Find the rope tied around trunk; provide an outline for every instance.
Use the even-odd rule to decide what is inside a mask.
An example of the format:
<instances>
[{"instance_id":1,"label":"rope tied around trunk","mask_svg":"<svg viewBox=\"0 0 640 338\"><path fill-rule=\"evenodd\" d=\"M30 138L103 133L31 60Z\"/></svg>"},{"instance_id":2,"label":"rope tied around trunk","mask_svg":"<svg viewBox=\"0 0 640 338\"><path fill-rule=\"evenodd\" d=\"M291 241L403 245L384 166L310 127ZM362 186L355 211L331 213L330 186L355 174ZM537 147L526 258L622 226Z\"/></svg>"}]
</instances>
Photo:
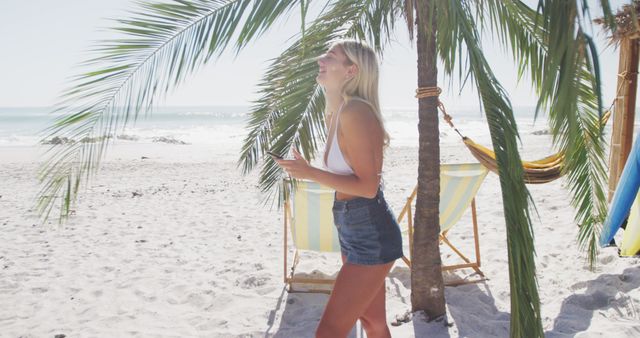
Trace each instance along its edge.
<instances>
[{"instance_id":1,"label":"rope tied around trunk","mask_svg":"<svg viewBox=\"0 0 640 338\"><path fill-rule=\"evenodd\" d=\"M416 91L415 97L419 99L421 98L436 97L438 102L436 107L442 112L444 120L447 122L450 127L456 131L456 132L463 140L466 139L455 126L452 121L452 116L447 113L444 104L440 101L438 97L442 93L442 89L439 87L419 87Z\"/></svg>"}]
</instances>

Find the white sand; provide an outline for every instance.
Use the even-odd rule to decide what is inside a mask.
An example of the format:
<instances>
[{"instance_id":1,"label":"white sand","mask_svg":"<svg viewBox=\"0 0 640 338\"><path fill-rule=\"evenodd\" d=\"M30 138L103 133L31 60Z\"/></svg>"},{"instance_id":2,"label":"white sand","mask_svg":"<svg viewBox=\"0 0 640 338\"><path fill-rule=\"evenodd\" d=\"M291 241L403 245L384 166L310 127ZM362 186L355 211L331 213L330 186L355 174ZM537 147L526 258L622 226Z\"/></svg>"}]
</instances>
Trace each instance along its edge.
<instances>
[{"instance_id":1,"label":"white sand","mask_svg":"<svg viewBox=\"0 0 640 338\"><path fill-rule=\"evenodd\" d=\"M60 333L70 337L138 336L143 337L312 337L328 296L320 294L287 294L282 281L282 212L261 205L256 172L244 178L236 167L238 147L145 144L125 141L111 149L99 175L82 195L78 211L62 229L52 226L39 226L31 209L38 187L35 175L38 159L35 147L0 147L0 337L52 337ZM616 248L602 249L596 272L590 272L576 245L577 232L563 179L548 184L529 187L541 218L535 217L537 264L544 330L549 337L640 337L640 258L618 258ZM508 337L510 303L505 229L498 178L490 173L477 196L482 268L489 280L483 283L446 288L448 316L453 325L445 328L441 323L425 323L419 318L390 329L394 337ZM395 146L388 153L385 165L386 197L397 214L416 181L417 148ZM408 268L399 261L387 279L388 319L390 323L410 310L410 281ZM338 266L339 257L310 253L300 267L300 272L333 274ZM473 161L461 143L450 134L443 137L442 158L443 163ZM548 154L549 138L523 131L524 157L532 160ZM469 254L473 251L469 214L450 233L450 238ZM454 256L443 248L443 260L448 263ZM364 336L358 326L352 332L353 337ZM452 277L464 278L469 273L463 270ZM489 145L485 136L476 139Z\"/></svg>"}]
</instances>

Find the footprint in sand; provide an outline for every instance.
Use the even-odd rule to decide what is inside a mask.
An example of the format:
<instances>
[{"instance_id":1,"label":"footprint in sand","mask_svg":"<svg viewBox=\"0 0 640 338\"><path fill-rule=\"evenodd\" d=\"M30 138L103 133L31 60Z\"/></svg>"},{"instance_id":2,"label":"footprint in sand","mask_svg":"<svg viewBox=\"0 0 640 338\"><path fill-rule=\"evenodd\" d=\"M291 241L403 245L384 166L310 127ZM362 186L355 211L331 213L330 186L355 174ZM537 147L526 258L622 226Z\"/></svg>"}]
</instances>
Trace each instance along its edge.
<instances>
[{"instance_id":1,"label":"footprint in sand","mask_svg":"<svg viewBox=\"0 0 640 338\"><path fill-rule=\"evenodd\" d=\"M268 294L279 288L273 287L266 287L258 289L257 288L256 293L259 295L263 296Z\"/></svg>"},{"instance_id":2,"label":"footprint in sand","mask_svg":"<svg viewBox=\"0 0 640 338\"><path fill-rule=\"evenodd\" d=\"M157 299L157 297L153 295L148 294L141 290L136 289L135 291L134 289L134 294L138 297L147 302L155 302Z\"/></svg>"},{"instance_id":3,"label":"footprint in sand","mask_svg":"<svg viewBox=\"0 0 640 338\"><path fill-rule=\"evenodd\" d=\"M601 255L600 259L599 260L601 264L605 265L609 264L615 260L616 258L616 256L612 255Z\"/></svg>"},{"instance_id":4,"label":"footprint in sand","mask_svg":"<svg viewBox=\"0 0 640 338\"><path fill-rule=\"evenodd\" d=\"M539 261L540 266L544 268L545 268L549 265L550 257L548 255L544 255Z\"/></svg>"},{"instance_id":5,"label":"footprint in sand","mask_svg":"<svg viewBox=\"0 0 640 338\"><path fill-rule=\"evenodd\" d=\"M221 326L225 326L225 328L228 323L228 321L224 320L218 320L208 319L210 320L205 320L204 322L196 324L194 326L197 330L202 331L207 331L219 329Z\"/></svg>"},{"instance_id":6,"label":"footprint in sand","mask_svg":"<svg viewBox=\"0 0 640 338\"><path fill-rule=\"evenodd\" d=\"M184 303L188 303L190 305L198 308L202 308L208 303L205 298L202 294L194 293L190 293L186 298L184 302Z\"/></svg>"},{"instance_id":7,"label":"footprint in sand","mask_svg":"<svg viewBox=\"0 0 640 338\"><path fill-rule=\"evenodd\" d=\"M570 290L575 291L586 288L587 286L587 282L583 281L579 282L574 284L570 286Z\"/></svg>"},{"instance_id":8,"label":"footprint in sand","mask_svg":"<svg viewBox=\"0 0 640 338\"><path fill-rule=\"evenodd\" d=\"M226 307L238 300L229 294L220 294L220 295L213 297L213 299L208 303L212 304L208 306L205 310L225 309Z\"/></svg>"},{"instance_id":9,"label":"footprint in sand","mask_svg":"<svg viewBox=\"0 0 640 338\"><path fill-rule=\"evenodd\" d=\"M236 281L236 285L238 285L245 289L251 289L263 286L270 280L270 278L266 276L252 276L242 281Z\"/></svg>"},{"instance_id":10,"label":"footprint in sand","mask_svg":"<svg viewBox=\"0 0 640 338\"><path fill-rule=\"evenodd\" d=\"M205 299L201 294L191 293L187 295L183 295L169 296L166 302L172 305L177 305L188 304L195 307L199 308L203 308L208 303Z\"/></svg>"},{"instance_id":11,"label":"footprint in sand","mask_svg":"<svg viewBox=\"0 0 640 338\"><path fill-rule=\"evenodd\" d=\"M165 298L167 303L171 304L172 305L182 304L186 302L187 301L183 299L185 294L188 289L189 288L185 285L175 285L177 286L170 287L170 289L166 293L167 297Z\"/></svg>"}]
</instances>

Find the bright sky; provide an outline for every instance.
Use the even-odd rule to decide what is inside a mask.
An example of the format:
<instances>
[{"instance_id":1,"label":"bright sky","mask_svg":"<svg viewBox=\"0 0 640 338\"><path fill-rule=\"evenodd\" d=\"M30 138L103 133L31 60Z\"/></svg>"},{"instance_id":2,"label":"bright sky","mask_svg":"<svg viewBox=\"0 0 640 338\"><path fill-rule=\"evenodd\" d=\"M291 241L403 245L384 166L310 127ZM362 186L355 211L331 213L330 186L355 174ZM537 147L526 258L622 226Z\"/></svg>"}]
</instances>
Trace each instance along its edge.
<instances>
[{"instance_id":1,"label":"bright sky","mask_svg":"<svg viewBox=\"0 0 640 338\"><path fill-rule=\"evenodd\" d=\"M102 28L112 25L106 18L124 17L126 10L134 7L134 0L65 0L61 1L39 0L22 1L18 0L2 0L0 4L0 90L0 106L51 106L65 87L69 78L78 73L75 66L86 58L86 52L92 45L94 41L113 36ZM249 105L251 101L258 98L256 86L272 58L276 57L288 45L287 41L300 27L299 11L295 9L287 22L281 22L271 31L245 49L235 61L231 55L225 55L216 62L206 66L167 96L162 105L175 106L229 105ZM395 43L388 48L381 65L380 93L382 107L418 107L413 95L417 82L416 50L409 43L405 27L400 23ZM517 85L516 70L510 57L489 40L485 38L484 50L497 76L509 93L514 106L534 106L536 101L530 86L525 81ZM605 107L611 102L615 85L618 60L617 51L610 47L605 49L605 37L598 27L594 27L594 34L598 43L604 83ZM441 70L439 74L439 84L445 91L444 101L449 108L470 108L479 106L477 96L470 85L459 95L456 81L451 89ZM600 15L596 1L590 1L593 18ZM611 1L614 10L627 1ZM321 5L325 1L315 1Z\"/></svg>"}]
</instances>

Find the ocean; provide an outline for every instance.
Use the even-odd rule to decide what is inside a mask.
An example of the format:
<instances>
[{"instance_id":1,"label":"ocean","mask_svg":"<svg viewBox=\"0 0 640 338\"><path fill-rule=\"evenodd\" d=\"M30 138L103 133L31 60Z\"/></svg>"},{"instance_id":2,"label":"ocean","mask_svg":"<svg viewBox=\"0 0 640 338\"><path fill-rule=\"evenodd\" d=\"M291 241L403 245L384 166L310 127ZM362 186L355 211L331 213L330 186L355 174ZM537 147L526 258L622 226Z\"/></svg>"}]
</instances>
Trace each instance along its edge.
<instances>
[{"instance_id":1,"label":"ocean","mask_svg":"<svg viewBox=\"0 0 640 338\"><path fill-rule=\"evenodd\" d=\"M171 139L191 144L202 144L217 143L222 140L234 140L243 137L248 108L239 106L216 106L212 107L157 107L146 119L142 113L135 122L131 118L123 132L120 127L117 132L119 139L131 142L152 142L158 138ZM55 116L51 113L52 109L45 107L24 107L16 108L0 107L0 146L13 145L37 145L45 135L42 131L53 123Z\"/></svg>"},{"instance_id":2,"label":"ocean","mask_svg":"<svg viewBox=\"0 0 640 338\"><path fill-rule=\"evenodd\" d=\"M226 144L239 147L247 133L246 124L250 107L242 106L204 106L202 107L163 107L155 108L151 115L146 118L142 115L136 122L130 121L125 131L118 130L118 141L127 142L158 142L192 144ZM47 107L22 107L16 108L0 107L0 146L20 146L37 145L43 138L42 130L51 125L55 117ZM416 108L390 107L382 110L388 132L391 136L393 145L408 146L416 145L418 137L417 128L418 121ZM471 137L489 138L488 127L483 115L476 109L459 109L448 113L454 117L454 122L464 134ZM521 133L547 130L546 117L540 117L534 122L534 107L515 107L517 120ZM440 127L442 139L457 138L455 132L442 122Z\"/></svg>"}]
</instances>

